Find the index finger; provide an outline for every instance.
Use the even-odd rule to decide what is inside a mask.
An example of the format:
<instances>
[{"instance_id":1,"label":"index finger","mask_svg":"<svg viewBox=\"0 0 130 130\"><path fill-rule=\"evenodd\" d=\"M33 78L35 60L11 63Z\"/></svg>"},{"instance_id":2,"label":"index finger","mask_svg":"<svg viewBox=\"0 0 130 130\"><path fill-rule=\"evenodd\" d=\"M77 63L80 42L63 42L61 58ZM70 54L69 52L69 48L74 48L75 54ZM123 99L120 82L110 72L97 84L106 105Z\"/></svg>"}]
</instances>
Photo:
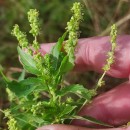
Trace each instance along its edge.
<instances>
[{"instance_id":1,"label":"index finger","mask_svg":"<svg viewBox=\"0 0 130 130\"><path fill-rule=\"evenodd\" d=\"M106 63L107 56L107 52L111 49L110 37L108 36L104 37L96 37L80 39L76 48L75 55L76 56L75 63L75 70L78 71L85 71L92 70L101 73L103 65ZM118 78L128 78L130 73L130 35L126 35L122 36L118 36L117 41L118 46L117 46L115 54L115 61L111 68L107 73L109 75ZM43 53L47 53L51 50L50 49L54 44L54 43L52 44L47 44L41 45L41 52Z\"/></svg>"}]
</instances>

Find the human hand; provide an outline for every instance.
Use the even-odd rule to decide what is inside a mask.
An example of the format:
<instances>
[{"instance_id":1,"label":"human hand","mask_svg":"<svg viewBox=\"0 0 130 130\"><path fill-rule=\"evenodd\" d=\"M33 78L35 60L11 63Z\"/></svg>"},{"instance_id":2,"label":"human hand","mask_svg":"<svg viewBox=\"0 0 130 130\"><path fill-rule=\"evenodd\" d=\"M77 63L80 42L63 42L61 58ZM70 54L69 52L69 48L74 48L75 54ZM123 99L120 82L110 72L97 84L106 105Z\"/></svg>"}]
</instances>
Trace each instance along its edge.
<instances>
[{"instance_id":1,"label":"human hand","mask_svg":"<svg viewBox=\"0 0 130 130\"><path fill-rule=\"evenodd\" d=\"M119 126L124 124L130 121L130 82L128 81L124 83L105 93L101 95L100 95L93 100L91 104L84 106L84 108L80 111L79 115L88 115L93 117L104 122L115 126ZM102 68L105 63L107 57L106 56L107 53L111 47L109 43L109 37L92 37L94 38L80 39L77 46L75 57L76 55L75 66L75 71L87 71L92 70L100 73L102 72ZM118 36L117 42L118 44L115 54L115 62L107 73L107 75L109 75L116 78L125 78L129 79L130 71L130 37L129 35L125 35L123 36ZM37 129L38 130L90 130L90 128L80 127L81 126L93 126L93 124L85 121L75 120L74 120L72 124L74 125L53 125L45 126L41 128ZM41 46L41 52L44 54L49 52L51 47L55 44L45 44ZM130 127L124 128L119 127L121 128L110 128L114 130L130 130ZM106 130L111 130L109 128Z\"/></svg>"}]
</instances>

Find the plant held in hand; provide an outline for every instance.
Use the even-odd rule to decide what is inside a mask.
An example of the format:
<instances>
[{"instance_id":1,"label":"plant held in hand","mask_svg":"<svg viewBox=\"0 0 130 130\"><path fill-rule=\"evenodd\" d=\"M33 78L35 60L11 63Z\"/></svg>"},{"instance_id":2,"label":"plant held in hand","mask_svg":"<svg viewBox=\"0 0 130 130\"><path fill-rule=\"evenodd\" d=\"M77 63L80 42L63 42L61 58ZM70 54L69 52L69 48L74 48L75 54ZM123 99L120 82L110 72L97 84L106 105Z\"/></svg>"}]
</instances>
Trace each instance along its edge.
<instances>
[{"instance_id":1,"label":"plant held in hand","mask_svg":"<svg viewBox=\"0 0 130 130\"><path fill-rule=\"evenodd\" d=\"M49 54L44 54L44 58L39 51L40 46L37 40L37 37L39 33L40 27L38 16L39 14L37 10L31 9L28 13L28 20L30 24L31 29L29 33L35 38L31 45L28 41L26 34L21 31L20 30L18 25L15 25L12 33L17 39L19 41L18 50L19 57L24 69L29 73L34 75L25 79L20 77L18 81L10 81L5 77L8 89L11 96L11 104L9 109L2 111L8 119L7 125L9 130L26 130L24 129L33 130L43 125L61 123L67 124L70 123L72 119L78 119L90 121L95 123L110 126L102 122L98 121L91 117L83 117L77 116L77 112L82 108L82 104L87 103L91 100L93 96L95 96L97 88L102 85L102 80L105 74L110 68L110 67L113 62L114 58L114 53L116 44L116 33L112 31L111 36L112 34L112 50L108 53L108 57L107 64L103 67L104 72L103 76L102 76L97 85L96 89L89 90L78 84L75 84L67 86L63 84L63 79L64 75L73 69L74 65L75 55L74 57L75 47L78 41L79 31L79 25L83 18L81 4L77 2L73 6L71 10L73 14L70 20L67 24L66 31L63 36L59 38L57 43L54 46ZM78 99L73 99L69 94L72 93L77 95ZM116 30L114 24L112 30ZM33 50L29 47L32 46Z\"/></svg>"}]
</instances>

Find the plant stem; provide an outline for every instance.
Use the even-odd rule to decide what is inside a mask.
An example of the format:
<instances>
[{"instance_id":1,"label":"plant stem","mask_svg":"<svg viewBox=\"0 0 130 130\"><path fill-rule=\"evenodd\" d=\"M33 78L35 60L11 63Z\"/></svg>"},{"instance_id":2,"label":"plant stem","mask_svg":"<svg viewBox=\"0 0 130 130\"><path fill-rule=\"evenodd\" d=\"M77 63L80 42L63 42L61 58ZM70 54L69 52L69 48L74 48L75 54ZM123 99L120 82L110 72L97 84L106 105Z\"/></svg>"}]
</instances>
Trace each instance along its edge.
<instances>
[{"instance_id":1,"label":"plant stem","mask_svg":"<svg viewBox=\"0 0 130 130\"><path fill-rule=\"evenodd\" d=\"M105 76L107 71L104 71L104 72L98 81L96 86L95 89L96 92L98 88L102 86L98 85L103 81L104 76Z\"/></svg>"},{"instance_id":2,"label":"plant stem","mask_svg":"<svg viewBox=\"0 0 130 130\"><path fill-rule=\"evenodd\" d=\"M10 81L3 73L1 69L0 70L0 74L6 83L9 82L10 82Z\"/></svg>"}]
</instances>

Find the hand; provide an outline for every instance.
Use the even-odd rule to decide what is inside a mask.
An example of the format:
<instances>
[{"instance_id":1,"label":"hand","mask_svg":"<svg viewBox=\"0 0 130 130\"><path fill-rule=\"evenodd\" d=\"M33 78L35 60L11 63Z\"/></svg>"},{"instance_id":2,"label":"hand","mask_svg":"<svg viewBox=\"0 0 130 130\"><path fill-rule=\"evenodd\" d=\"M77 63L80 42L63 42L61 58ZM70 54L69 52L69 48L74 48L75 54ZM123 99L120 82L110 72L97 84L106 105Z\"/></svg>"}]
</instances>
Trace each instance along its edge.
<instances>
[{"instance_id":1,"label":"hand","mask_svg":"<svg viewBox=\"0 0 130 130\"><path fill-rule=\"evenodd\" d=\"M128 81L124 83L105 93L101 95L100 95L93 100L91 104L84 106L84 108L80 111L79 115L89 115L109 124L116 126L119 126L124 124L130 121L130 82ZM100 73L102 72L102 68L105 63L106 59L106 55L110 48L111 47L109 42L111 38L107 37L92 37L94 38L81 39L79 40L76 51L75 70L76 71L87 71L92 70ZM129 79L130 71L130 37L129 35L125 35L123 36L119 36L117 40L118 46L116 50L115 57L115 62L107 73L107 75L118 78L125 78ZM72 124L74 125L53 125L45 126L41 128L37 129L38 130L90 130L90 128L80 127L81 126L93 126L93 124L85 121L75 120L74 120ZM44 54L49 52L51 47L55 44L54 43L52 44L45 44L41 46L41 52ZM130 130L130 126L126 128L111 128L113 130ZM108 128L108 130L110 130L110 128Z\"/></svg>"}]
</instances>

